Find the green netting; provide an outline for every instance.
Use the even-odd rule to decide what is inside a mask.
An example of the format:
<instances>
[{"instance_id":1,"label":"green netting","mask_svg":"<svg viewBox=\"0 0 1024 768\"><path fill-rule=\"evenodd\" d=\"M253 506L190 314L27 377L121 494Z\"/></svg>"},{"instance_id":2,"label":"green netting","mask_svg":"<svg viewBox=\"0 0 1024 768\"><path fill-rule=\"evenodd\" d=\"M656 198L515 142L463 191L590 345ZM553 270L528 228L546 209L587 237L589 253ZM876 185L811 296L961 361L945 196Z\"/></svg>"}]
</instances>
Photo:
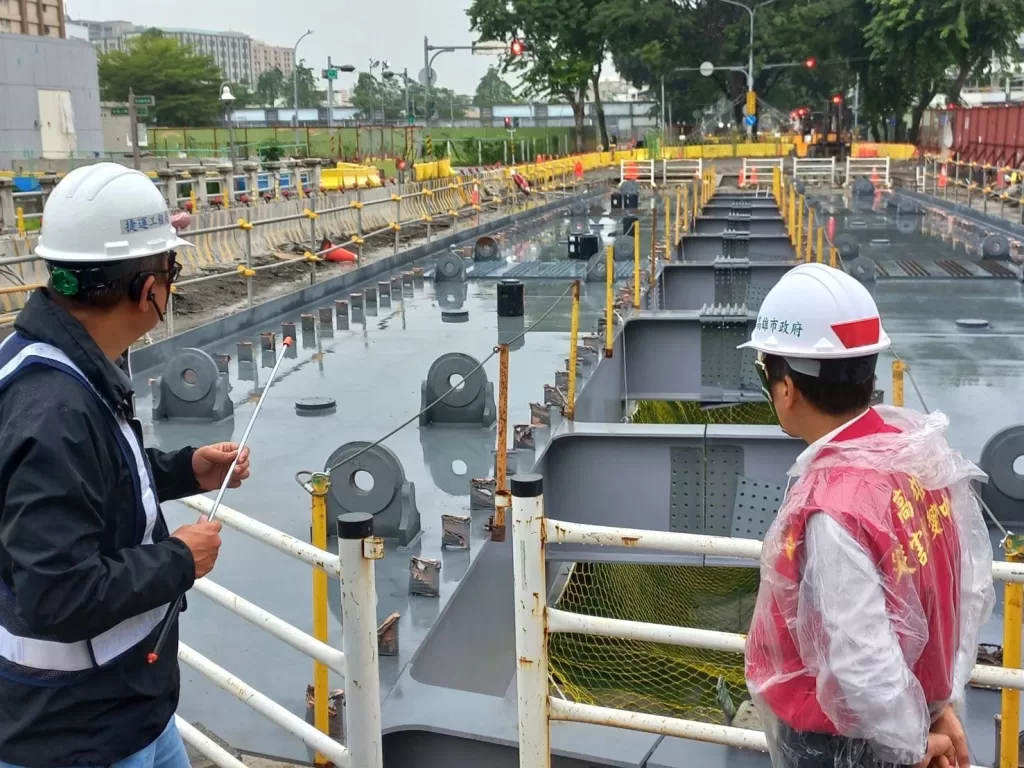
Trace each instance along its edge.
<instances>
[{"instance_id":1,"label":"green netting","mask_svg":"<svg viewBox=\"0 0 1024 768\"><path fill-rule=\"evenodd\" d=\"M742 654L596 636L556 633L549 640L549 661L553 684L562 693L576 702L713 723L725 721L717 690L721 678L735 705L747 698ZM733 632L747 632L757 593L759 574L755 568L734 568L595 563L575 563L556 607L564 610L593 616Z\"/></svg>"},{"instance_id":2,"label":"green netting","mask_svg":"<svg viewBox=\"0 0 1024 768\"><path fill-rule=\"evenodd\" d=\"M639 401L633 417L633 423L664 424L725 424L748 425L778 425L769 403L765 402L736 404L732 405L704 405L698 402L646 401Z\"/></svg>"},{"instance_id":3,"label":"green netting","mask_svg":"<svg viewBox=\"0 0 1024 768\"><path fill-rule=\"evenodd\" d=\"M749 698L745 684L743 658L740 654L586 635L555 633L549 640L549 660L553 684L560 693L577 702L714 723L724 723L721 687L727 690L734 706ZM754 568L739 568L575 562L555 606L566 611L615 619L743 633L748 630L759 583L759 571ZM640 401L632 419L636 423L720 424L777 424L767 402L712 407L692 402Z\"/></svg>"}]
</instances>

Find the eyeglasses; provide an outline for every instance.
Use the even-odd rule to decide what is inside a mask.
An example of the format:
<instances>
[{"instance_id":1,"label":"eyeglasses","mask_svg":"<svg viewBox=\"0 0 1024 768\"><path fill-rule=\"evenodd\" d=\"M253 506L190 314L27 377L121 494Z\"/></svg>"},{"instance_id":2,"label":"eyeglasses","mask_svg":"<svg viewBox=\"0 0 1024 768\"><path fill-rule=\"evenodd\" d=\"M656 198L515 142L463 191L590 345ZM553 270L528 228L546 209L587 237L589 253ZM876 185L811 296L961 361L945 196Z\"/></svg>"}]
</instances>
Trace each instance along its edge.
<instances>
[{"instance_id":1,"label":"eyeglasses","mask_svg":"<svg viewBox=\"0 0 1024 768\"><path fill-rule=\"evenodd\" d=\"M168 253L168 268L165 270L161 270L154 273L155 274L166 274L168 277L168 284L170 285L175 283L180 276L182 268L182 266L176 262L176 252L172 251Z\"/></svg>"},{"instance_id":2,"label":"eyeglasses","mask_svg":"<svg viewBox=\"0 0 1024 768\"><path fill-rule=\"evenodd\" d=\"M755 368L762 388L762 392L769 403L773 403L773 398L771 388L771 382L767 370L765 362L765 356L763 352L758 352L755 362Z\"/></svg>"}]
</instances>

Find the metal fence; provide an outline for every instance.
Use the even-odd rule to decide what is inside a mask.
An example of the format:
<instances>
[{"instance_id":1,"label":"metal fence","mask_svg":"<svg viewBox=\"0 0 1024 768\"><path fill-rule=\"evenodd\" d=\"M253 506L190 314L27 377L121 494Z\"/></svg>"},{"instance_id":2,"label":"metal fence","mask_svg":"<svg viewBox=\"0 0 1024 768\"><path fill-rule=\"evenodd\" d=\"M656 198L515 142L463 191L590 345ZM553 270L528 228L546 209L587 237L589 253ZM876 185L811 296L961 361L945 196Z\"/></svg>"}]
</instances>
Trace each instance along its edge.
<instances>
[{"instance_id":1,"label":"metal fence","mask_svg":"<svg viewBox=\"0 0 1024 768\"><path fill-rule=\"evenodd\" d=\"M552 633L577 633L687 647L744 653L745 635L683 627L635 622L567 612L547 606L546 544L568 544L640 548L674 554L727 557L759 561L763 544L755 540L600 526L554 520L545 516L541 476L521 475L511 479L514 584L520 766L524 768L543 768L550 765L550 720L558 720L616 727L766 752L767 742L764 732L577 703L549 693L548 640ZM976 666L970 680L975 683L1017 692L1024 689L1024 670ZM996 562L993 566L993 578L1013 584L1024 584L1024 567L1016 563Z\"/></svg>"},{"instance_id":2,"label":"metal fence","mask_svg":"<svg viewBox=\"0 0 1024 768\"><path fill-rule=\"evenodd\" d=\"M333 578L340 579L342 602L342 652L206 578L195 582L194 591L273 636L346 679L345 730L348 745L341 744L184 643L179 643L178 660L189 666L269 720L300 739L308 747L340 768L379 768L382 764L380 698L377 646L375 575L374 561L383 557L384 541L372 535L374 518L368 515L344 515L338 522L339 551L336 555L302 541L221 504L218 508L218 518L224 525L303 562ZM239 768L240 762L178 717L177 722L185 740L221 768ZM214 502L203 495L183 499L182 504L206 516L212 511Z\"/></svg>"}]
</instances>

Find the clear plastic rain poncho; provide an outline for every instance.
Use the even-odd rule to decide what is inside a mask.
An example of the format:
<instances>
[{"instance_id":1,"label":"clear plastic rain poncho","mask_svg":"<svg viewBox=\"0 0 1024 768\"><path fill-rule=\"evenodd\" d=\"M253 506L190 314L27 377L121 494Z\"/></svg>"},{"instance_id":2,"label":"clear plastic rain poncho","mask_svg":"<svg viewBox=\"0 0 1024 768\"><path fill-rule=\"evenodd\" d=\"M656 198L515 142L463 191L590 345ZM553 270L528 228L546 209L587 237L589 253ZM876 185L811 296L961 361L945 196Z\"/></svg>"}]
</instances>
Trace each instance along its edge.
<instances>
[{"instance_id":1,"label":"clear plastic rain poncho","mask_svg":"<svg viewBox=\"0 0 1024 768\"><path fill-rule=\"evenodd\" d=\"M764 544L761 566L761 586L747 644L746 663L748 685L763 719L775 768L802 768L811 764L850 768L883 765L913 765L924 757L931 722L950 702L959 707L976 658L978 632L993 610L992 553L987 527L969 482L985 477L977 467L949 447L944 435L949 420L940 412L927 415L891 407L874 408L889 430L878 433L878 419L870 410L862 418L874 419L876 429L858 429L865 436L830 442L827 437L804 453L791 470L791 487Z\"/></svg>"}]
</instances>

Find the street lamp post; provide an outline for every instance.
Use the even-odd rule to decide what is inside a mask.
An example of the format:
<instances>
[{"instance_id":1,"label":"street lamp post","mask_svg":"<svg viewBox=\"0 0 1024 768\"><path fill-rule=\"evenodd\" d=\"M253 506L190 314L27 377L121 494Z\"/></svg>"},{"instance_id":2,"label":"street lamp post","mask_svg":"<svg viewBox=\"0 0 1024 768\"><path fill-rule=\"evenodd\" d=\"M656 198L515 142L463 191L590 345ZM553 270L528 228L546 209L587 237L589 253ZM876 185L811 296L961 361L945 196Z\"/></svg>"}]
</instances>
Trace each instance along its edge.
<instances>
[{"instance_id":1,"label":"street lamp post","mask_svg":"<svg viewBox=\"0 0 1024 768\"><path fill-rule=\"evenodd\" d=\"M229 139L229 150L232 169L232 177L228 196L232 195L234 184L234 178L236 171L236 151L232 116L231 111L232 105L236 98L233 94L228 83L223 83L222 85L220 98L225 108L225 114L228 125ZM233 204L233 199L229 199Z\"/></svg>"},{"instance_id":2,"label":"street lamp post","mask_svg":"<svg viewBox=\"0 0 1024 768\"><path fill-rule=\"evenodd\" d=\"M400 74L389 70L382 73L382 77L388 81L397 75L403 77L404 87L404 96L406 117L413 115L413 110L410 101L410 96L409 87L410 79L408 73L408 68L404 68Z\"/></svg>"},{"instance_id":3,"label":"street lamp post","mask_svg":"<svg viewBox=\"0 0 1024 768\"><path fill-rule=\"evenodd\" d=\"M369 69L371 74L375 68L380 67L381 71L381 87L380 92L382 108L382 125L386 124L386 108L385 104L386 92L385 82L388 78L390 65L390 62L383 60L378 60L370 58L370 65Z\"/></svg>"},{"instance_id":4,"label":"street lamp post","mask_svg":"<svg viewBox=\"0 0 1024 768\"><path fill-rule=\"evenodd\" d=\"M329 131L333 128L333 116L334 98L333 87L334 79L330 74L335 71L340 72L351 73L357 71L353 65L342 65L336 68L332 65L332 57L328 55L327 68L324 75L327 80L327 99L328 103L327 118L327 124Z\"/></svg>"},{"instance_id":5,"label":"street lamp post","mask_svg":"<svg viewBox=\"0 0 1024 768\"><path fill-rule=\"evenodd\" d=\"M298 75L299 63L297 56L297 51L300 43L307 37L313 34L313 30L307 30L296 42L293 51L293 105L294 111L293 120L296 150L300 142L298 110L299 106Z\"/></svg>"},{"instance_id":6,"label":"street lamp post","mask_svg":"<svg viewBox=\"0 0 1024 768\"><path fill-rule=\"evenodd\" d=\"M748 94L754 91L754 52L755 30L755 19L756 11L772 3L776 2L776 0L764 0L755 6L751 7L737 0L720 0L723 2L742 8L749 14L750 20L750 32L749 45L748 64L746 72L747 76L747 88ZM747 127L747 131L748 135L753 135L754 125L748 122Z\"/></svg>"}]
</instances>

